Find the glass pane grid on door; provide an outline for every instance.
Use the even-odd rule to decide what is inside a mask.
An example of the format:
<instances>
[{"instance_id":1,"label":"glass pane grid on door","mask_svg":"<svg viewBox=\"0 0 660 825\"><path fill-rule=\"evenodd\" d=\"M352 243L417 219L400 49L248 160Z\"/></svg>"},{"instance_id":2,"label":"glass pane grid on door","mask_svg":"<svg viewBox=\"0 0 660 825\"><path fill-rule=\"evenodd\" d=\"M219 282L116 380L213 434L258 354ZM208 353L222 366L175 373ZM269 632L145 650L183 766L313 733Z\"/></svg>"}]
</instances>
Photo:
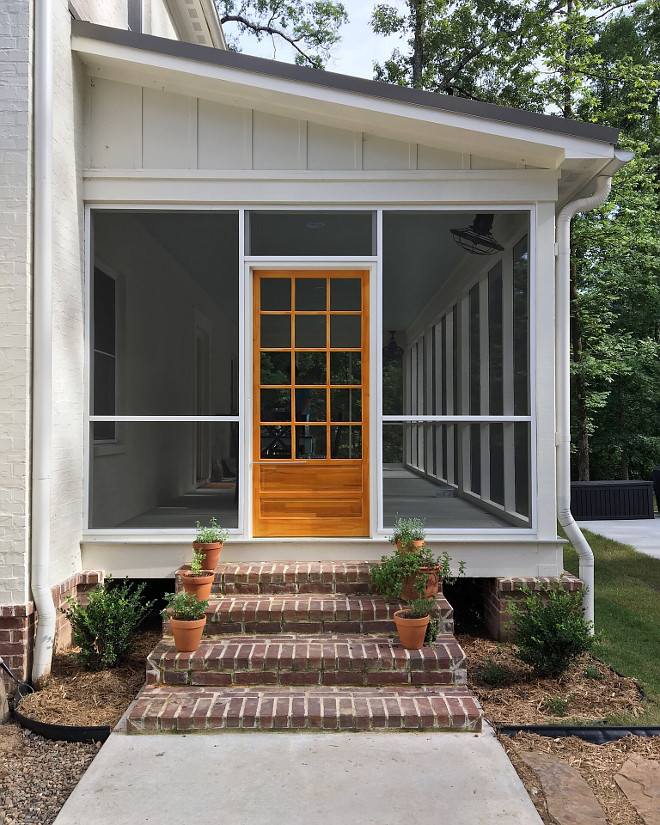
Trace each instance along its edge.
<instances>
[{"instance_id":1,"label":"glass pane grid on door","mask_svg":"<svg viewBox=\"0 0 660 825\"><path fill-rule=\"evenodd\" d=\"M295 460L360 459L362 455L362 343L363 303L361 278L328 275L260 277L257 283L258 294L256 319L258 363L255 369L258 375L258 442L259 459Z\"/></svg>"}]
</instances>

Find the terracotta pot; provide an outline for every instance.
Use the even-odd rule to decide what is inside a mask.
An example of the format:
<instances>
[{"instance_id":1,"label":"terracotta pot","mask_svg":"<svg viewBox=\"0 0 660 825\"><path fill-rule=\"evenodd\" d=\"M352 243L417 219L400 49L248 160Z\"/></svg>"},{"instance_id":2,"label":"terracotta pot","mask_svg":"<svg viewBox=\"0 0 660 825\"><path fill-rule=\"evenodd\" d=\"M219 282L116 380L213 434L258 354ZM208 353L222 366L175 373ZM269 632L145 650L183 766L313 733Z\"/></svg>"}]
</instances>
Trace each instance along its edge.
<instances>
[{"instance_id":1,"label":"terracotta pot","mask_svg":"<svg viewBox=\"0 0 660 825\"><path fill-rule=\"evenodd\" d=\"M177 572L180 574L182 586L185 592L191 594L195 595L198 600L204 600L209 598L215 575L213 571L209 570L203 570L201 575L194 575L188 570L181 570Z\"/></svg>"},{"instance_id":2,"label":"terracotta pot","mask_svg":"<svg viewBox=\"0 0 660 825\"><path fill-rule=\"evenodd\" d=\"M206 615L198 620L177 620L173 618L169 619L173 634L175 646L178 652L194 652L199 646L206 621Z\"/></svg>"},{"instance_id":3,"label":"terracotta pot","mask_svg":"<svg viewBox=\"0 0 660 825\"><path fill-rule=\"evenodd\" d=\"M414 540L408 543L405 552L418 552L424 545L424 539L419 540ZM404 552L401 539L397 539L396 544L397 550L399 553Z\"/></svg>"},{"instance_id":4,"label":"terracotta pot","mask_svg":"<svg viewBox=\"0 0 660 825\"><path fill-rule=\"evenodd\" d=\"M407 577L402 584L401 600L408 601L417 598L430 598L436 596L439 591L439 566L428 567L424 566L416 575ZM415 587L416 580L424 580L424 576L426 580L425 588L421 596Z\"/></svg>"},{"instance_id":5,"label":"terracotta pot","mask_svg":"<svg viewBox=\"0 0 660 825\"><path fill-rule=\"evenodd\" d=\"M202 554L202 565L205 570L215 571L218 563L219 556L223 546L223 542L207 543L203 543L193 542L193 549L197 552Z\"/></svg>"},{"instance_id":6,"label":"terracotta pot","mask_svg":"<svg viewBox=\"0 0 660 825\"><path fill-rule=\"evenodd\" d=\"M430 615L418 619L406 618L402 615L408 611L402 610L394 612L394 619L401 644L406 649L418 650L422 648L427 627L430 619Z\"/></svg>"}]
</instances>

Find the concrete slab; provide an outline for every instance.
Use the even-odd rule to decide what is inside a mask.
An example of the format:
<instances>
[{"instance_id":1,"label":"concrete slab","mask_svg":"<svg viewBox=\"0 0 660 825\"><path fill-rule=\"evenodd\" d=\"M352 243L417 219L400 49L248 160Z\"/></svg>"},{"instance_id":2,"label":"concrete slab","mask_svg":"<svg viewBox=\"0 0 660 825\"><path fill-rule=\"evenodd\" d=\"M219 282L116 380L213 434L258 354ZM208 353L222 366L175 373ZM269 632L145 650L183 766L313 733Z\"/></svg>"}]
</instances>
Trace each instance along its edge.
<instances>
[{"instance_id":1,"label":"concrete slab","mask_svg":"<svg viewBox=\"0 0 660 825\"><path fill-rule=\"evenodd\" d=\"M91 825L153 823L172 825L196 822L225 821L243 825L296 825L300 823L320 825L394 825L406 820L421 825L437 825L439 818L455 825L541 825L541 821L518 776L492 732L479 734L417 733L347 734L227 733L218 735L132 736L113 732L56 819L54 825Z\"/></svg>"},{"instance_id":2,"label":"concrete slab","mask_svg":"<svg viewBox=\"0 0 660 825\"><path fill-rule=\"evenodd\" d=\"M580 527L614 540L634 547L639 551L660 560L660 516L656 515L654 519L614 520L584 521L579 522Z\"/></svg>"}]
</instances>

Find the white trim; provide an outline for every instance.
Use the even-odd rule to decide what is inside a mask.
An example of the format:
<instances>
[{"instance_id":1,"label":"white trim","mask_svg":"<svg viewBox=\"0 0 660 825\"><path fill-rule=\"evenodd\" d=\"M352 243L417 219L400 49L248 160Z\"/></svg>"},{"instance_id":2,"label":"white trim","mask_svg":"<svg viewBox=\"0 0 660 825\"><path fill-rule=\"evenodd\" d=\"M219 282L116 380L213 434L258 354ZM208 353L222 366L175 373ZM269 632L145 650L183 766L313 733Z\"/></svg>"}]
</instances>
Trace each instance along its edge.
<instances>
[{"instance_id":1,"label":"white trim","mask_svg":"<svg viewBox=\"0 0 660 825\"><path fill-rule=\"evenodd\" d=\"M372 450L370 493L375 495L376 508L372 499L371 508L372 514L375 514L375 525L372 518L372 534L376 535L384 532L384 491L382 471L383 455L382 441L383 437L382 422L382 376L383 368L382 355L384 335L382 314L383 286L383 209L377 209L376 214L376 285L370 291L375 301L376 309L370 321L371 339L374 343L375 369L371 382L375 389L371 406L371 431L375 449Z\"/></svg>"},{"instance_id":2,"label":"white trim","mask_svg":"<svg viewBox=\"0 0 660 825\"><path fill-rule=\"evenodd\" d=\"M239 440L237 460L238 486L238 502L237 525L242 534L251 534L251 467L248 471L248 456L251 456L251 442L252 438L251 417L247 415L247 410L251 410L251 376L252 366L251 322L248 322L248 314L251 318L252 296L250 282L246 283L246 274L245 254L248 228L246 222L247 215L243 209L238 210L238 266L237 270L239 302L238 309L239 328L238 333L238 402Z\"/></svg>"},{"instance_id":3,"label":"white trim","mask_svg":"<svg viewBox=\"0 0 660 825\"><path fill-rule=\"evenodd\" d=\"M83 293L84 341L83 368L83 483L82 523L86 529L89 524L90 509L89 502L92 487L91 430L89 419L89 414L91 406L91 327L90 282L94 262L93 239L91 221L91 209L89 205L84 206L84 230L83 247L84 253Z\"/></svg>"},{"instance_id":4,"label":"white trim","mask_svg":"<svg viewBox=\"0 0 660 825\"><path fill-rule=\"evenodd\" d=\"M88 415L89 422L100 421L137 422L225 422L240 422L240 417L237 415L233 416L189 415L169 416L147 415Z\"/></svg>"}]
</instances>

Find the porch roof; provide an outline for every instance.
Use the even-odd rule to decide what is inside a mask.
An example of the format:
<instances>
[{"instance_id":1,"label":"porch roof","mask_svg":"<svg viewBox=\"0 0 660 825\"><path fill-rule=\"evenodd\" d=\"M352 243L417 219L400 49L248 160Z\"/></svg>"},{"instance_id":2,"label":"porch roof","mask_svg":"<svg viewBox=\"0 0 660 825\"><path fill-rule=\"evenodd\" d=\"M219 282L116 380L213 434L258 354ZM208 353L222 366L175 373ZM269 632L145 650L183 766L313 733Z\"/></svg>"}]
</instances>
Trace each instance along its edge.
<instances>
[{"instance_id":1,"label":"porch roof","mask_svg":"<svg viewBox=\"0 0 660 825\"><path fill-rule=\"evenodd\" d=\"M571 136L612 145L616 144L620 130L605 126L553 116L401 86L253 56L129 31L106 27L79 20L72 20L72 36L92 39L106 43L170 56L269 77L385 100L512 125L554 134Z\"/></svg>"}]
</instances>

